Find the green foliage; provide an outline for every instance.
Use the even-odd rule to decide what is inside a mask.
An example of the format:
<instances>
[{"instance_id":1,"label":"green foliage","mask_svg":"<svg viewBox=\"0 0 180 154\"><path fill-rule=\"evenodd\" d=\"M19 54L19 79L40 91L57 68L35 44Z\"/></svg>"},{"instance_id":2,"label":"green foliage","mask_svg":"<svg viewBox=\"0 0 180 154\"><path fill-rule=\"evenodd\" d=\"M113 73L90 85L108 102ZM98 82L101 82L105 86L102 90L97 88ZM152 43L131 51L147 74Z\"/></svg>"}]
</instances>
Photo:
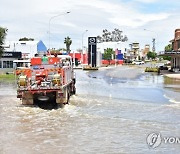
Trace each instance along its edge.
<instances>
[{"instance_id":1,"label":"green foliage","mask_svg":"<svg viewBox=\"0 0 180 154\"><path fill-rule=\"evenodd\" d=\"M158 72L158 68L157 67L155 68L150 67L146 67L145 72Z\"/></svg>"},{"instance_id":2,"label":"green foliage","mask_svg":"<svg viewBox=\"0 0 180 154\"><path fill-rule=\"evenodd\" d=\"M0 81L5 81L14 80L15 79L15 75L13 74L0 74Z\"/></svg>"},{"instance_id":3,"label":"green foliage","mask_svg":"<svg viewBox=\"0 0 180 154\"><path fill-rule=\"evenodd\" d=\"M168 52L172 51L173 50L172 45L173 44L167 44L169 45L165 46L164 50ZM170 62L171 58L170 56L163 56L161 57L165 60L169 60Z\"/></svg>"},{"instance_id":4,"label":"green foliage","mask_svg":"<svg viewBox=\"0 0 180 154\"><path fill-rule=\"evenodd\" d=\"M34 39L32 38L22 37L24 38L20 38L19 41L34 41Z\"/></svg>"},{"instance_id":5,"label":"green foliage","mask_svg":"<svg viewBox=\"0 0 180 154\"><path fill-rule=\"evenodd\" d=\"M151 52L151 51L147 53L147 55L148 59L152 58L150 59L155 59L157 57L157 53L153 52Z\"/></svg>"},{"instance_id":6,"label":"green foliage","mask_svg":"<svg viewBox=\"0 0 180 154\"><path fill-rule=\"evenodd\" d=\"M70 51L70 47L72 43L72 40L71 39L68 35L64 40L64 44L66 44L66 50L68 54L69 54L71 50Z\"/></svg>"},{"instance_id":7,"label":"green foliage","mask_svg":"<svg viewBox=\"0 0 180 154\"><path fill-rule=\"evenodd\" d=\"M172 45L173 44L167 44L169 45L165 46L165 51L172 51L173 50Z\"/></svg>"},{"instance_id":8,"label":"green foliage","mask_svg":"<svg viewBox=\"0 0 180 154\"><path fill-rule=\"evenodd\" d=\"M60 48L57 50L62 51L66 51L66 49L64 48Z\"/></svg>"},{"instance_id":9,"label":"green foliage","mask_svg":"<svg viewBox=\"0 0 180 154\"><path fill-rule=\"evenodd\" d=\"M0 28L0 56L1 56L4 50L3 43L4 45L5 38L7 34L8 29L1 27Z\"/></svg>"},{"instance_id":10,"label":"green foliage","mask_svg":"<svg viewBox=\"0 0 180 154\"><path fill-rule=\"evenodd\" d=\"M160 56L165 60L171 61L171 57L169 56Z\"/></svg>"},{"instance_id":11,"label":"green foliage","mask_svg":"<svg viewBox=\"0 0 180 154\"><path fill-rule=\"evenodd\" d=\"M104 52L104 59L107 60L112 60L112 53L114 56L114 52L112 48L107 48Z\"/></svg>"}]
</instances>

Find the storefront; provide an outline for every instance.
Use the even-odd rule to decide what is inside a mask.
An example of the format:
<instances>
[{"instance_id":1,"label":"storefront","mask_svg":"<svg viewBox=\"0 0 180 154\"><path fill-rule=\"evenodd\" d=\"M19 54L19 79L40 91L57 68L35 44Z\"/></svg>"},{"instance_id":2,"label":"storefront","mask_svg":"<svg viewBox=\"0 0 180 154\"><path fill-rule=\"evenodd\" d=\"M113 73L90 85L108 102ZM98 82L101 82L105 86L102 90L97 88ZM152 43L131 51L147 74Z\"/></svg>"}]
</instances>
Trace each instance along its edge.
<instances>
[{"instance_id":1,"label":"storefront","mask_svg":"<svg viewBox=\"0 0 180 154\"><path fill-rule=\"evenodd\" d=\"M8 70L6 71L11 70L14 68L13 61L19 59L21 59L22 55L21 52L4 52L1 57L0 60L0 70L3 71L1 70L5 71Z\"/></svg>"},{"instance_id":2,"label":"storefront","mask_svg":"<svg viewBox=\"0 0 180 154\"><path fill-rule=\"evenodd\" d=\"M169 51L171 52L166 52L163 54L160 55L163 56L170 56L171 58L171 70L175 72L179 72L180 70L180 51Z\"/></svg>"}]
</instances>

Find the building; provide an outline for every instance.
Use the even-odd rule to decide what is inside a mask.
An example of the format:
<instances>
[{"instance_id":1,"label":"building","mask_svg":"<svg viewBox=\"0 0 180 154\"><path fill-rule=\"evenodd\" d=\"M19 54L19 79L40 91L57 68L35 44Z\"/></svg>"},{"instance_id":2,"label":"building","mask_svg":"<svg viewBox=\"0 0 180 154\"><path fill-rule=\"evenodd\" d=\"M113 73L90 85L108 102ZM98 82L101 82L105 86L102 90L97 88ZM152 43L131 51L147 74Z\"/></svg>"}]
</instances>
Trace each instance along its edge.
<instances>
[{"instance_id":1,"label":"building","mask_svg":"<svg viewBox=\"0 0 180 154\"><path fill-rule=\"evenodd\" d=\"M175 32L174 37L175 38L170 41L172 44L172 46L173 50L169 52L165 52L164 54L161 55L170 56L171 58L171 70L177 72L179 72L180 70L180 29L176 29Z\"/></svg>"},{"instance_id":2,"label":"building","mask_svg":"<svg viewBox=\"0 0 180 154\"><path fill-rule=\"evenodd\" d=\"M5 51L4 52L0 58L0 70L1 72L5 72L12 71L15 67L15 63L14 65L13 61L16 60L22 59L27 60L32 57L34 57L35 54L42 54L46 53L47 49L43 42L41 41L9 41L5 43L4 47Z\"/></svg>"},{"instance_id":3,"label":"building","mask_svg":"<svg viewBox=\"0 0 180 154\"><path fill-rule=\"evenodd\" d=\"M148 44L146 44L144 48L144 50L143 48L141 54L142 52L142 59L144 59L144 61L147 57L147 55L150 50L150 45Z\"/></svg>"},{"instance_id":4,"label":"building","mask_svg":"<svg viewBox=\"0 0 180 154\"><path fill-rule=\"evenodd\" d=\"M4 72L12 71L14 67L13 61L21 58L22 56L21 52L4 52L1 57L0 60L0 71L2 72L6 71Z\"/></svg>"},{"instance_id":5,"label":"building","mask_svg":"<svg viewBox=\"0 0 180 154\"><path fill-rule=\"evenodd\" d=\"M139 44L138 42L136 42L129 44L130 48L131 49L126 50L126 52L124 54L125 61L128 62L141 59L141 54Z\"/></svg>"},{"instance_id":6,"label":"building","mask_svg":"<svg viewBox=\"0 0 180 154\"><path fill-rule=\"evenodd\" d=\"M174 51L180 51L180 29L176 29L175 32L175 33L174 40L173 38L170 42L172 43L172 46Z\"/></svg>"},{"instance_id":7,"label":"building","mask_svg":"<svg viewBox=\"0 0 180 154\"><path fill-rule=\"evenodd\" d=\"M22 59L28 59L32 57L36 54L41 54L42 52L42 54L47 52L47 49L44 43L40 40L41 41L12 41L6 42L5 46L5 50L6 52L10 51L13 52L20 51L22 54Z\"/></svg>"},{"instance_id":8,"label":"building","mask_svg":"<svg viewBox=\"0 0 180 154\"><path fill-rule=\"evenodd\" d=\"M167 53L170 57L171 55L171 67L173 71L180 71L180 29L177 29L175 30L174 39L170 41L172 44L173 51L171 53Z\"/></svg>"},{"instance_id":9,"label":"building","mask_svg":"<svg viewBox=\"0 0 180 154\"><path fill-rule=\"evenodd\" d=\"M116 61L115 59L111 60L111 62L110 63L113 64L115 63L115 60L118 64L122 64L123 62L124 55L127 53L127 49L129 45L129 43L127 42L103 42L101 43L97 43L97 66L101 66L103 64L109 64L109 63L109 62L103 59L103 57L104 51L108 48L112 48L115 52L116 50L120 51L120 55L119 53L117 57L116 56Z\"/></svg>"}]
</instances>

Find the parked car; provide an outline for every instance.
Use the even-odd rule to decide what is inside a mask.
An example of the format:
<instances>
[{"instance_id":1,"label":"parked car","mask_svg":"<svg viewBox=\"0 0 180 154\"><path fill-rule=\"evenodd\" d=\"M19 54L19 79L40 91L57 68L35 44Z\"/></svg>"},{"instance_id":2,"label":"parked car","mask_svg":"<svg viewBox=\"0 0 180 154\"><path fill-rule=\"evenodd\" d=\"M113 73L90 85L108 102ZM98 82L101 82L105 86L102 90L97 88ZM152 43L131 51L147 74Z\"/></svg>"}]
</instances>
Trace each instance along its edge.
<instances>
[{"instance_id":1,"label":"parked car","mask_svg":"<svg viewBox=\"0 0 180 154\"><path fill-rule=\"evenodd\" d=\"M133 61L132 64L139 65L144 64L144 61Z\"/></svg>"},{"instance_id":2,"label":"parked car","mask_svg":"<svg viewBox=\"0 0 180 154\"><path fill-rule=\"evenodd\" d=\"M162 70L168 70L168 67L163 65L164 66L159 66L159 69Z\"/></svg>"}]
</instances>

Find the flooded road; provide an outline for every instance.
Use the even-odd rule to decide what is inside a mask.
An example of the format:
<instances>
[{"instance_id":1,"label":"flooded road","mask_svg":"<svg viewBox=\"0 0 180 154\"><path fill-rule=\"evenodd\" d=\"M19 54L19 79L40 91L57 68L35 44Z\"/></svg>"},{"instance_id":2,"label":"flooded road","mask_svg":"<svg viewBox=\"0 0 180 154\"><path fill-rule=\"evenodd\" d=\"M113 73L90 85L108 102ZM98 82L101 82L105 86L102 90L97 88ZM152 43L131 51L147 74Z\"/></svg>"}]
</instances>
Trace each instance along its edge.
<instances>
[{"instance_id":1,"label":"flooded road","mask_svg":"<svg viewBox=\"0 0 180 154\"><path fill-rule=\"evenodd\" d=\"M179 81L170 80L163 77L151 74L146 74L134 79L115 78L107 75L107 70L102 70L95 72L85 72L81 70L76 70L77 84L77 94L70 99L70 104L62 108L55 110L44 110L37 107L25 107L20 105L20 101L16 97L16 87L12 84L0 84L0 138L0 153L4 154L19 153L33 154L40 153L64 154L79 153L153 153L157 152L172 153L180 153L180 144L167 144L163 143L158 147L154 149L149 148L146 141L148 134L155 132L160 132L162 136L173 136L180 137L180 85Z\"/></svg>"}]
</instances>

